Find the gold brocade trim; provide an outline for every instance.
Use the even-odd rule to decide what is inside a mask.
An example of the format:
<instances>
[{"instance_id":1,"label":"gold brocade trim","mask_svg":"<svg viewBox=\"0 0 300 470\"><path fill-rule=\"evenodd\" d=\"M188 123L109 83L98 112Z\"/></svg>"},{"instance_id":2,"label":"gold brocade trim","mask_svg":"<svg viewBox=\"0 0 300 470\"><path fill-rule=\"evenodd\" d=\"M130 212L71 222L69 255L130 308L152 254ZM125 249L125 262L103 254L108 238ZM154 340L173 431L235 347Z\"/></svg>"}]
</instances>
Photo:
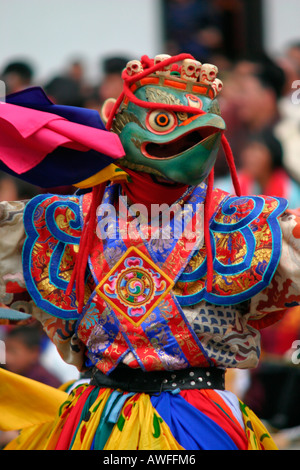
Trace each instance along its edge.
<instances>
[{"instance_id":1,"label":"gold brocade trim","mask_svg":"<svg viewBox=\"0 0 300 470\"><path fill-rule=\"evenodd\" d=\"M40 279L37 283L37 287L38 291L46 293L46 297L44 296L43 298L51 298L51 302L55 305L60 306L61 299L58 293L58 289L51 281L49 270L50 265L47 261L47 263L43 264L42 271L40 275ZM58 276L62 279L68 282L70 281L72 273L74 256L71 252L71 247L67 245L61 259L60 266ZM85 288L84 301L87 302L92 292L86 283ZM37 243L33 249L33 254L38 257L41 245ZM50 258L52 253L48 248L46 255ZM78 250L78 247L75 248Z\"/></svg>"}]
</instances>

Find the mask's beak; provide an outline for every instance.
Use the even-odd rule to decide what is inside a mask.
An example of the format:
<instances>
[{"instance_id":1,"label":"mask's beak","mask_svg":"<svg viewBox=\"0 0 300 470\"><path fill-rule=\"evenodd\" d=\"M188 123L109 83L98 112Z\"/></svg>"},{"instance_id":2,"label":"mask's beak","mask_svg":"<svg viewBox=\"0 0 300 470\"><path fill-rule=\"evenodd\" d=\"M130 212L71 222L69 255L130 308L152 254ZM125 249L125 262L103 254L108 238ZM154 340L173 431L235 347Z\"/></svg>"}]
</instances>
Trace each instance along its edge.
<instances>
[{"instance_id":1,"label":"mask's beak","mask_svg":"<svg viewBox=\"0 0 300 470\"><path fill-rule=\"evenodd\" d=\"M226 126L224 120L219 116L211 114L206 114L196 118L194 117L181 124L172 134L172 141L169 136L160 137L159 139L153 136L153 140L142 142L141 151L144 156L150 159L173 159L179 157L185 153L195 149L200 146L207 150L211 150L220 136L220 133L225 130Z\"/></svg>"}]
</instances>

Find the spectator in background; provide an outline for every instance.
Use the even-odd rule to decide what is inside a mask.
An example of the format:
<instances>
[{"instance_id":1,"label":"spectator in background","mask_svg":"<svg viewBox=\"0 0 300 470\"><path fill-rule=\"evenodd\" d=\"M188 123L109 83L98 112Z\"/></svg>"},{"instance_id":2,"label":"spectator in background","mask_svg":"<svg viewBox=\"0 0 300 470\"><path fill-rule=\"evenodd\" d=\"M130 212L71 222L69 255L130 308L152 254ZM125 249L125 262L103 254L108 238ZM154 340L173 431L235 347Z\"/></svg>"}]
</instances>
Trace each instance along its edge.
<instances>
[{"instance_id":1,"label":"spectator in background","mask_svg":"<svg viewBox=\"0 0 300 470\"><path fill-rule=\"evenodd\" d=\"M243 147L250 137L266 130L272 131L280 120L279 101L282 95L286 81L284 72L280 67L268 58L266 57L258 62L239 62L234 69L230 79L235 82L235 93L231 98L231 105L234 109L235 119L235 125L231 125L224 116L228 129L227 136L229 140L238 166L240 159L239 155Z\"/></svg>"},{"instance_id":2,"label":"spectator in background","mask_svg":"<svg viewBox=\"0 0 300 470\"><path fill-rule=\"evenodd\" d=\"M25 60L23 61L19 61L9 62L2 71L1 78L5 83L6 93L9 94L18 92L29 87L33 86L34 74L34 69L30 62ZM0 201L6 200L7 201L12 201L31 198L39 193L39 188L24 182L15 177L11 176L4 172L0 171Z\"/></svg>"},{"instance_id":3,"label":"spectator in background","mask_svg":"<svg viewBox=\"0 0 300 470\"><path fill-rule=\"evenodd\" d=\"M23 61L19 61L17 62L12 62L6 65L1 74L1 79L5 82L7 94L14 93L22 90L32 86L34 75L34 71L33 67L29 62Z\"/></svg>"},{"instance_id":4,"label":"spectator in background","mask_svg":"<svg viewBox=\"0 0 300 470\"><path fill-rule=\"evenodd\" d=\"M7 332L4 338L6 350L6 363L4 368L12 372L40 382L56 388L60 386L61 384L57 377L52 374L40 364L40 359L43 337L40 328L32 325L24 326L14 327Z\"/></svg>"},{"instance_id":5,"label":"spectator in background","mask_svg":"<svg viewBox=\"0 0 300 470\"><path fill-rule=\"evenodd\" d=\"M205 0L164 0L165 15L166 35L166 52L173 55L183 52L188 52L202 62L207 62L212 54L219 50L222 46L223 38L219 23L218 12L212 3Z\"/></svg>"},{"instance_id":6,"label":"spectator in background","mask_svg":"<svg viewBox=\"0 0 300 470\"><path fill-rule=\"evenodd\" d=\"M276 430L282 430L292 428L296 431L294 434L298 441L300 437L300 408L298 404L300 381L300 374L299 363L292 362L293 356L297 350L299 344L300 334L300 308L298 306L287 309L282 317L281 321L261 330L261 360L258 367L250 371L249 384L247 389L245 390L243 399L259 417L267 422L267 424ZM274 436L276 440L275 432Z\"/></svg>"},{"instance_id":7,"label":"spectator in background","mask_svg":"<svg viewBox=\"0 0 300 470\"><path fill-rule=\"evenodd\" d=\"M0 171L0 201L8 201L25 200L30 199L36 195L40 193L40 188L17 178L9 175L7 173Z\"/></svg>"},{"instance_id":8,"label":"spectator in background","mask_svg":"<svg viewBox=\"0 0 300 470\"><path fill-rule=\"evenodd\" d=\"M283 71L273 63L254 64L252 71L250 69L244 73L242 64L236 67L235 73L240 74L240 83L239 94L237 98L236 107L238 116L241 121L247 128L249 132L256 132L266 128L270 128L279 118L278 101L281 96L285 82L285 77Z\"/></svg>"},{"instance_id":9,"label":"spectator in background","mask_svg":"<svg viewBox=\"0 0 300 470\"><path fill-rule=\"evenodd\" d=\"M283 152L281 144L269 129L249 138L240 154L240 168L238 173L242 194L247 195L247 194L256 195L262 194L272 196L282 197L288 199L290 208L298 208L300 204L300 185L289 175L283 166ZM231 177L227 176L216 181L216 186L229 192L233 192Z\"/></svg>"},{"instance_id":10,"label":"spectator in background","mask_svg":"<svg viewBox=\"0 0 300 470\"><path fill-rule=\"evenodd\" d=\"M79 83L72 78L64 75L60 75L52 78L45 84L44 89L48 97L56 104L81 107L83 104L83 98L81 94L81 89Z\"/></svg>"},{"instance_id":11,"label":"spectator in background","mask_svg":"<svg viewBox=\"0 0 300 470\"><path fill-rule=\"evenodd\" d=\"M87 78L87 72L86 67L84 59L76 58L71 61L67 68L66 75L71 81L78 85L79 89L79 93L81 101L81 105L86 108L86 101L90 99L94 92L94 88L89 82Z\"/></svg>"},{"instance_id":12,"label":"spectator in background","mask_svg":"<svg viewBox=\"0 0 300 470\"><path fill-rule=\"evenodd\" d=\"M39 326L23 326L1 327L1 340L5 342L5 364L1 366L9 371L29 378L53 387L57 388L63 383L59 379L40 363L41 353L43 346L44 335ZM8 431L6 432L0 431L0 451L12 440L18 436L18 431Z\"/></svg>"},{"instance_id":13,"label":"spectator in background","mask_svg":"<svg viewBox=\"0 0 300 470\"><path fill-rule=\"evenodd\" d=\"M126 66L129 59L125 57L114 56L105 58L102 62L102 68L104 76L98 88L98 94L100 105L101 107L106 99L111 98L118 98L121 93L123 89L123 81L121 78L121 74L123 70Z\"/></svg>"},{"instance_id":14,"label":"spectator in background","mask_svg":"<svg viewBox=\"0 0 300 470\"><path fill-rule=\"evenodd\" d=\"M293 62L297 69L298 75L300 75L300 40L299 40L288 45L286 52L286 54L287 58L291 60Z\"/></svg>"},{"instance_id":15,"label":"spectator in background","mask_svg":"<svg viewBox=\"0 0 300 470\"><path fill-rule=\"evenodd\" d=\"M76 59L71 62L67 72L68 76L72 79L80 84L84 84L85 82L85 68L83 63L80 59Z\"/></svg>"},{"instance_id":16,"label":"spectator in background","mask_svg":"<svg viewBox=\"0 0 300 470\"><path fill-rule=\"evenodd\" d=\"M15 178L11 177L5 173L0 172L0 201L15 201L19 199L18 182L15 181Z\"/></svg>"},{"instance_id":17,"label":"spectator in background","mask_svg":"<svg viewBox=\"0 0 300 470\"><path fill-rule=\"evenodd\" d=\"M103 77L100 82L94 87L90 87L85 95L84 102L84 108L97 110L100 114L104 101L109 98L118 98L123 88L123 83L121 79L121 75L123 70L126 66L129 59L125 57L111 56L102 60L100 66Z\"/></svg>"},{"instance_id":18,"label":"spectator in background","mask_svg":"<svg viewBox=\"0 0 300 470\"><path fill-rule=\"evenodd\" d=\"M283 55L277 59L280 66L284 68L287 78L284 96L280 99L279 106L281 119L276 128L276 134L282 143L284 150L284 165L297 181L300 185L300 168L299 164L300 146L300 59L300 43L296 43L287 47Z\"/></svg>"}]
</instances>

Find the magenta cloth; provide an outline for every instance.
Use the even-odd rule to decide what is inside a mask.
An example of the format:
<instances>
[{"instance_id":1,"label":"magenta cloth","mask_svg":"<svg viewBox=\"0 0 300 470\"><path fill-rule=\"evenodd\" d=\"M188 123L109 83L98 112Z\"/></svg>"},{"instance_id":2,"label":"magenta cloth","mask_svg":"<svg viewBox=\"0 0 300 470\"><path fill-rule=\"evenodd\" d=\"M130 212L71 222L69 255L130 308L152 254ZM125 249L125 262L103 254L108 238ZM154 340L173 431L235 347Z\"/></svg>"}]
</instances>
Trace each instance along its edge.
<instances>
[{"instance_id":1,"label":"magenta cloth","mask_svg":"<svg viewBox=\"0 0 300 470\"><path fill-rule=\"evenodd\" d=\"M69 121L63 117L45 112L0 102L0 123L1 127L0 150L0 158L8 168L9 168L19 175L30 170L43 160L46 156L60 146L82 151L87 151L92 149L108 156L114 159L119 159L125 155L124 149L118 136L112 132L87 126Z\"/></svg>"}]
</instances>

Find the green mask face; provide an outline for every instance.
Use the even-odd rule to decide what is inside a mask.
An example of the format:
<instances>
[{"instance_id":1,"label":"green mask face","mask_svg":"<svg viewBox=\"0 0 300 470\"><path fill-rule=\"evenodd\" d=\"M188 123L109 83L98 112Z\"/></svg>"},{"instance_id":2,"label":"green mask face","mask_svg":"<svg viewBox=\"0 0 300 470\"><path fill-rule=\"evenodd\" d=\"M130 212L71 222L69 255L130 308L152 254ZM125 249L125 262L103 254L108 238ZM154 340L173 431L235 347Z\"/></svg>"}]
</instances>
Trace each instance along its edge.
<instances>
[{"instance_id":1,"label":"green mask face","mask_svg":"<svg viewBox=\"0 0 300 470\"><path fill-rule=\"evenodd\" d=\"M207 96L170 87L153 84L142 86L136 90L135 95L138 99L152 103L191 106L204 110L204 114L196 114L159 109L149 109L140 107L129 101L127 105L123 106L115 118L112 128L114 132L118 133L127 156L117 162L121 166L149 173L164 180L191 185L197 185L207 178L215 162L220 145L222 132L225 128L225 122L220 116L219 108L217 100Z\"/></svg>"}]
</instances>

